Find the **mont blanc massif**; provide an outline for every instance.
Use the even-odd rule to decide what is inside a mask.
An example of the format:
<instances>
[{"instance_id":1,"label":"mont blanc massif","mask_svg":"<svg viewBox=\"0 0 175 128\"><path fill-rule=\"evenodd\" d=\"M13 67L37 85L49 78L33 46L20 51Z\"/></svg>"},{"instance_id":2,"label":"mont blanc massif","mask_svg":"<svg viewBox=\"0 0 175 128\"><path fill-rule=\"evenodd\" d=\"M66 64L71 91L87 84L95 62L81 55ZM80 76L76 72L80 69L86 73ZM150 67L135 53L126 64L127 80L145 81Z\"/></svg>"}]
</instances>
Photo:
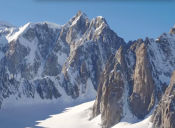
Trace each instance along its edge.
<instances>
[{"instance_id":1,"label":"mont blanc massif","mask_svg":"<svg viewBox=\"0 0 175 128\"><path fill-rule=\"evenodd\" d=\"M126 42L113 31L101 15L91 20L83 13L80 11L64 25L58 25L50 22L28 23L21 27L17 27L4 23L0 23L0 113L7 107L19 106L33 104L42 104L56 102L63 104L71 104L75 102L84 103L79 109L86 106L86 102L90 101L91 106L85 109L89 114L83 114L87 117L87 128L138 128L175 128L175 72L173 73L175 69L175 26L170 29L170 32L161 34L157 39L147 38ZM72 125L72 127L61 126L58 128L79 128ZM92 122L95 126L88 126ZM47 127L53 128L56 126L52 125ZM99 124L94 124L96 120ZM75 109L73 106L72 111Z\"/></svg>"}]
</instances>

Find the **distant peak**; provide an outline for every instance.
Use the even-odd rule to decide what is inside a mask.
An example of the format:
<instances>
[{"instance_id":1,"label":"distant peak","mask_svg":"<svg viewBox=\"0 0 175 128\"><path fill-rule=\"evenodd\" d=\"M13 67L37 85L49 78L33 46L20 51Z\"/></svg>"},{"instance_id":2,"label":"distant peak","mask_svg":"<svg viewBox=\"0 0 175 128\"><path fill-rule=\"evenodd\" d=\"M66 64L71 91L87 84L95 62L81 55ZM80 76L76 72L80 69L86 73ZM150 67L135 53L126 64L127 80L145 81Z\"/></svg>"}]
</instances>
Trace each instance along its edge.
<instances>
[{"instance_id":1,"label":"distant peak","mask_svg":"<svg viewBox=\"0 0 175 128\"><path fill-rule=\"evenodd\" d=\"M0 21L0 27L15 27L13 25L5 21Z\"/></svg>"}]
</instances>

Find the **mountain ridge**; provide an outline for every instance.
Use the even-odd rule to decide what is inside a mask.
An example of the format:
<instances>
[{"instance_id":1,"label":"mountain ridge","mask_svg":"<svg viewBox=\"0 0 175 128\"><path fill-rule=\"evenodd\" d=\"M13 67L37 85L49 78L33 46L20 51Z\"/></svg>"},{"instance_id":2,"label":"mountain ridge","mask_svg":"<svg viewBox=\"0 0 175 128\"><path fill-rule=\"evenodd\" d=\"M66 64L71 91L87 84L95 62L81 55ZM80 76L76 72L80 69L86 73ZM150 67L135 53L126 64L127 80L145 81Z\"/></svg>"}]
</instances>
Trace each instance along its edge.
<instances>
[{"instance_id":1,"label":"mountain ridge","mask_svg":"<svg viewBox=\"0 0 175 128\"><path fill-rule=\"evenodd\" d=\"M115 35L115 34L108 26L104 18L100 17L90 20L85 15L85 14L80 11L64 25L59 26L48 22L32 23L28 23L21 27L17 28L4 28L0 31L1 57L0 63L1 83L0 82L1 92L1 103L9 97L14 95L19 100L21 96L35 99L37 94L42 99L49 99L60 98L62 93L66 94L68 97L77 98L82 94L88 96L87 92L88 86L92 86L92 88L96 89L101 70L102 70L102 65L105 65L107 58L117 50L120 44L124 43L123 39ZM96 97L94 93L92 97ZM58 91L62 89L62 92Z\"/></svg>"}]
</instances>

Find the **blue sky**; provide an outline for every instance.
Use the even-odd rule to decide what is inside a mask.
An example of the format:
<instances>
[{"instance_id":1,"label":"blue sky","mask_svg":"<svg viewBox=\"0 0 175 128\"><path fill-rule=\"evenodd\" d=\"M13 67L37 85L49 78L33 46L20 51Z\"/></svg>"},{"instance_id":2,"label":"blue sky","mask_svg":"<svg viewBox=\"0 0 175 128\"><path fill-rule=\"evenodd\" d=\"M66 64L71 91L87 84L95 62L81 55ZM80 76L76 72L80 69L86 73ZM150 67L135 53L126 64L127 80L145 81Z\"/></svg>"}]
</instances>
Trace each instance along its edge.
<instances>
[{"instance_id":1,"label":"blue sky","mask_svg":"<svg viewBox=\"0 0 175 128\"><path fill-rule=\"evenodd\" d=\"M107 21L110 26L119 36L123 37L126 41L131 40L135 40L135 39L148 37L155 38L164 32L169 32L169 30L175 23L175 2L172 0L154 0L155 2L150 0L146 0L141 2L138 0L134 1L130 0L126 1L122 0L95 0L97 1L90 0L84 1L86 0L59 0L61 1L55 0L0 0L0 20L7 21L12 24L18 26L23 25L28 22L34 22L47 21L54 22L58 24L65 24L69 19L75 15L78 10L80 10L87 14L90 19L99 15L105 17Z\"/></svg>"}]
</instances>

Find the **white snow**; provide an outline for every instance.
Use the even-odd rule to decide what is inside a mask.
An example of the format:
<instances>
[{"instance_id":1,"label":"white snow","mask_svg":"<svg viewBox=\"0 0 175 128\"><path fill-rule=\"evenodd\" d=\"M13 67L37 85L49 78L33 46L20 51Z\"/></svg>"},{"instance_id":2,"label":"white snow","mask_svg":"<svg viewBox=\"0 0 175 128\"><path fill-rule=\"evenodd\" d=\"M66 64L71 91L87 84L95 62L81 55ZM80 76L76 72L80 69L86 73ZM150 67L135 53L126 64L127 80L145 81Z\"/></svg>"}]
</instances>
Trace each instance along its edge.
<instances>
[{"instance_id":1,"label":"white snow","mask_svg":"<svg viewBox=\"0 0 175 128\"><path fill-rule=\"evenodd\" d=\"M90 107L92 107L93 101L90 102L84 103L80 105L74 107L68 108L62 113L54 115L51 115L51 117L45 120L38 121L36 121L40 123L36 126L51 128L100 128L100 117L98 117L90 121L89 122L90 112Z\"/></svg>"},{"instance_id":2,"label":"white snow","mask_svg":"<svg viewBox=\"0 0 175 128\"><path fill-rule=\"evenodd\" d=\"M81 94L80 94L79 98L83 100L84 99L95 99L97 93L96 90L95 90L91 80L92 79L88 79L86 85L85 92L80 91ZM82 87L84 86L79 86Z\"/></svg>"},{"instance_id":3,"label":"white snow","mask_svg":"<svg viewBox=\"0 0 175 128\"><path fill-rule=\"evenodd\" d=\"M48 128L101 128L101 117L100 115L95 118L91 120L89 120L93 103L95 102L93 101L89 102L87 102L74 107L68 108L64 111L63 112L58 114L52 115L48 118L44 120L36 121L39 123L35 126L38 126ZM135 123L121 122L112 127L113 128L152 128L152 123L150 123L150 120L151 116L150 116L144 120L140 122Z\"/></svg>"},{"instance_id":4,"label":"white snow","mask_svg":"<svg viewBox=\"0 0 175 128\"><path fill-rule=\"evenodd\" d=\"M163 83L167 83L165 84L168 85L170 80L170 77L164 74L167 73L167 74L170 73L174 70L174 64L171 64L170 61L173 61L175 58L175 51L173 50L175 47L175 36L171 36L168 34L163 36L165 37L164 38L168 40L169 44L168 49L169 47L169 53L168 58L160 47L160 44L154 41L155 40L150 40L151 43L149 45L149 50L153 52L154 56L152 57L151 55L150 58L151 62L154 63L156 69L159 74L158 75L159 80ZM156 72L155 70L154 72ZM159 85L158 83L157 85Z\"/></svg>"},{"instance_id":5,"label":"white snow","mask_svg":"<svg viewBox=\"0 0 175 128\"><path fill-rule=\"evenodd\" d=\"M133 123L133 124L126 122L121 122L111 128L152 128L152 123L150 122L151 116L147 117L149 118L144 119L144 120L137 123Z\"/></svg>"},{"instance_id":6,"label":"white snow","mask_svg":"<svg viewBox=\"0 0 175 128\"><path fill-rule=\"evenodd\" d=\"M74 26L80 18L80 16L78 17L72 22L71 26Z\"/></svg>"},{"instance_id":7,"label":"white snow","mask_svg":"<svg viewBox=\"0 0 175 128\"><path fill-rule=\"evenodd\" d=\"M16 40L19 36L20 35L23 33L30 24L31 23L28 23L26 24L18 29L20 30L15 33L11 35L8 35L7 38L8 42L11 42L12 40Z\"/></svg>"}]
</instances>

